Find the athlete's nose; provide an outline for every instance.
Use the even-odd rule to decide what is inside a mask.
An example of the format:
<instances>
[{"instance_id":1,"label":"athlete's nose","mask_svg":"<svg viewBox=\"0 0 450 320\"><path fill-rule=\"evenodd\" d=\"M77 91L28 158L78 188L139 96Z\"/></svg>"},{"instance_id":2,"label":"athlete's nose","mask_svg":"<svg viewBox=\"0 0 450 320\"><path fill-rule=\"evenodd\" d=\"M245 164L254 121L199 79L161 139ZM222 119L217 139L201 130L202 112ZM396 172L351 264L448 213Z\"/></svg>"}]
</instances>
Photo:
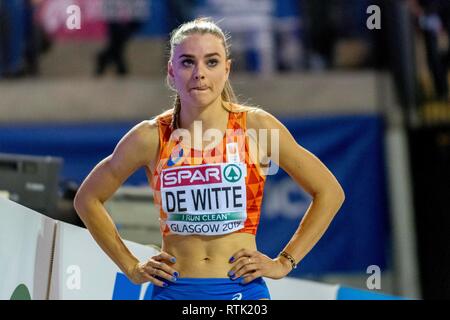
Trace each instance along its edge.
<instances>
[{"instance_id":1,"label":"athlete's nose","mask_svg":"<svg viewBox=\"0 0 450 320\"><path fill-rule=\"evenodd\" d=\"M205 76L201 65L197 65L197 66L194 71L194 79L196 80L203 79L201 80L205 79Z\"/></svg>"},{"instance_id":2,"label":"athlete's nose","mask_svg":"<svg viewBox=\"0 0 450 320\"><path fill-rule=\"evenodd\" d=\"M199 75L197 74L193 77L197 80L201 79L205 79L205 76L203 75Z\"/></svg>"}]
</instances>

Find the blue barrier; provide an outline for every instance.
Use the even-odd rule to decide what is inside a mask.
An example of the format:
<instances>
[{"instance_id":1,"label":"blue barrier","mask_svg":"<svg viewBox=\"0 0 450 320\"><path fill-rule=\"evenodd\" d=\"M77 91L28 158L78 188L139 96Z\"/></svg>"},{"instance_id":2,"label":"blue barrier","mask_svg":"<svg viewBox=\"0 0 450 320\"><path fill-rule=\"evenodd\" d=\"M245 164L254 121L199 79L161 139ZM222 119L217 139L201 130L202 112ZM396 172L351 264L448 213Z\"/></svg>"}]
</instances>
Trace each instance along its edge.
<instances>
[{"instance_id":1,"label":"blue barrier","mask_svg":"<svg viewBox=\"0 0 450 320\"><path fill-rule=\"evenodd\" d=\"M143 285L136 285L131 282L125 275L121 273L117 273L116 278L114 285L113 294L112 300L139 300L141 292ZM149 284L144 295L143 300L151 300L153 289L153 284Z\"/></svg>"},{"instance_id":2,"label":"blue barrier","mask_svg":"<svg viewBox=\"0 0 450 320\"><path fill-rule=\"evenodd\" d=\"M405 298L397 296L390 295L373 291L363 290L347 287L339 287L337 295L337 300L405 300Z\"/></svg>"}]
</instances>

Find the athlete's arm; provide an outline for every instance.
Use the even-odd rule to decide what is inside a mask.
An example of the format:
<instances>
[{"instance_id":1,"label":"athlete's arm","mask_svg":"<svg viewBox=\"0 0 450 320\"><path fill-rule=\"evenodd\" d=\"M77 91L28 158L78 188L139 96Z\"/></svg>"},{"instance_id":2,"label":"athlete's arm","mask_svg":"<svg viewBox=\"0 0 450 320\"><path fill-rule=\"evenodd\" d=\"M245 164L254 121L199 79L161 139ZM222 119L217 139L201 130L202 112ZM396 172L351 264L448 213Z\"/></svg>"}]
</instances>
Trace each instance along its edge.
<instances>
[{"instance_id":1,"label":"athlete's arm","mask_svg":"<svg viewBox=\"0 0 450 320\"><path fill-rule=\"evenodd\" d=\"M138 169L151 163L155 158L159 149L159 137L156 123L149 121L143 121L131 129L119 142L111 155L102 160L89 174L80 187L74 200L74 208L98 244L103 250L127 276L132 277L139 260L131 253L122 240L110 216L104 206L104 202L108 200L125 181L131 175ZM131 279L137 282L151 281L155 279L145 278L145 274L138 279Z\"/></svg>"},{"instance_id":2,"label":"athlete's arm","mask_svg":"<svg viewBox=\"0 0 450 320\"><path fill-rule=\"evenodd\" d=\"M312 196L313 200L294 235L284 249L288 253L294 258L297 263L301 261L323 235L345 199L344 191L334 176L318 158L297 143L294 138L284 125L271 114L261 109L247 112L247 128L257 130L261 129L278 130L279 136L279 141L268 141L267 151L278 147L279 153L278 158L271 154L271 159L289 174L297 184ZM242 250L232 257L237 260L241 257L251 257L251 261L260 262L259 270L252 274L247 274L245 282L248 282L259 276L265 276L273 278L280 278L290 271L292 267L288 259L280 257L274 260L285 267L273 268L272 262L262 255L253 253L246 250ZM241 264L236 266L232 271L238 271L237 276L246 274L245 264L248 259L244 259Z\"/></svg>"}]
</instances>

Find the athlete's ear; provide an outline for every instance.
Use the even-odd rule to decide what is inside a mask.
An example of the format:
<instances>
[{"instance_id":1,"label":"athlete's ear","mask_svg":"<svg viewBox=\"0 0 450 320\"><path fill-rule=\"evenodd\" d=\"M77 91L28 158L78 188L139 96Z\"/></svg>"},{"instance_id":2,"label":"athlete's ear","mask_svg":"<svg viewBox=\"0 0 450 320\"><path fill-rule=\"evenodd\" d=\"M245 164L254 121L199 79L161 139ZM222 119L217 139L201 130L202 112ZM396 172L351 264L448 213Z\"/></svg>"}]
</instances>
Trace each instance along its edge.
<instances>
[{"instance_id":1,"label":"athlete's ear","mask_svg":"<svg viewBox=\"0 0 450 320\"><path fill-rule=\"evenodd\" d=\"M168 63L168 67L167 68L169 77L174 78L174 72L172 63L169 59Z\"/></svg>"},{"instance_id":2,"label":"athlete's ear","mask_svg":"<svg viewBox=\"0 0 450 320\"><path fill-rule=\"evenodd\" d=\"M226 72L228 78L231 69L231 65L232 61L233 60L229 59L226 61Z\"/></svg>"}]
</instances>

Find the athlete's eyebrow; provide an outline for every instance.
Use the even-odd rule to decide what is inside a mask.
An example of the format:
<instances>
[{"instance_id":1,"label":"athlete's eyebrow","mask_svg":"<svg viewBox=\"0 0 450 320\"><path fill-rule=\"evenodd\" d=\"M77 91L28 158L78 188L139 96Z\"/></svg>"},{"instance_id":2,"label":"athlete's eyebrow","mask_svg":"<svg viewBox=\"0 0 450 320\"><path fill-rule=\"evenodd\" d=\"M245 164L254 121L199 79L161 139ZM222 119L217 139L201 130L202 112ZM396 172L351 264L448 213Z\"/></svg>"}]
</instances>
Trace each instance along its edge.
<instances>
[{"instance_id":1,"label":"athlete's eyebrow","mask_svg":"<svg viewBox=\"0 0 450 320\"><path fill-rule=\"evenodd\" d=\"M188 58L195 58L195 56L190 54L181 54L178 59L185 58L183 57ZM212 53L210 53L205 55L204 57L206 58L217 55L218 56L220 57L220 54L216 52Z\"/></svg>"}]
</instances>

